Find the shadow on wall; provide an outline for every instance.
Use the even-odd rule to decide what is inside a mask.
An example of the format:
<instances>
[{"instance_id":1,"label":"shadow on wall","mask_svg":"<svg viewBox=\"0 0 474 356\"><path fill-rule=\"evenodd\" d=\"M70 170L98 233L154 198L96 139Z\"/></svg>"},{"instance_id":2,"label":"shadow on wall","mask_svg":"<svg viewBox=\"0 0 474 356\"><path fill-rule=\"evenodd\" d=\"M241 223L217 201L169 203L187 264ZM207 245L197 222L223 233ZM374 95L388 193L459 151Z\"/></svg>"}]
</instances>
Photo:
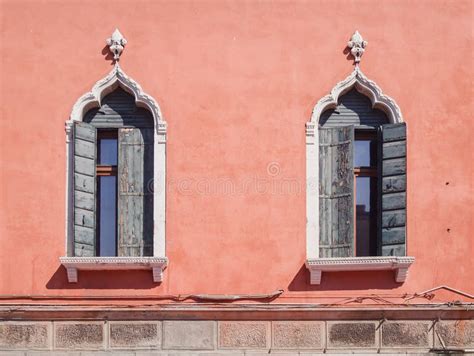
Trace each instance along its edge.
<instances>
[{"instance_id":1,"label":"shadow on wall","mask_svg":"<svg viewBox=\"0 0 474 356\"><path fill-rule=\"evenodd\" d=\"M371 271L349 272L327 272L322 274L321 285L310 285L310 273L304 264L299 270L291 282L288 286L288 291L307 291L356 290L379 289L395 289L402 285L394 281L394 271Z\"/></svg>"},{"instance_id":2,"label":"shadow on wall","mask_svg":"<svg viewBox=\"0 0 474 356\"><path fill-rule=\"evenodd\" d=\"M394 271L371 271L349 272L339 272L323 273L322 280L320 285L310 285L310 272L303 264L288 286L289 291L339 291L378 289L380 290L395 289L401 286L394 281ZM151 271L140 270L132 271L79 271L78 283L68 283L66 268L59 266L46 285L46 289L154 289L161 284L153 282Z\"/></svg>"},{"instance_id":3,"label":"shadow on wall","mask_svg":"<svg viewBox=\"0 0 474 356\"><path fill-rule=\"evenodd\" d=\"M350 61L354 61L354 58L352 54L351 53L351 49L348 46L344 47L344 48L342 52L345 56L346 54L346 60Z\"/></svg>"},{"instance_id":4,"label":"shadow on wall","mask_svg":"<svg viewBox=\"0 0 474 356\"><path fill-rule=\"evenodd\" d=\"M78 283L68 283L67 274L66 270L63 266L59 266L46 285L46 289L150 289L155 288L161 284L153 282L152 272L148 270L124 271L78 271Z\"/></svg>"},{"instance_id":5,"label":"shadow on wall","mask_svg":"<svg viewBox=\"0 0 474 356\"><path fill-rule=\"evenodd\" d=\"M110 65L112 65L112 67L115 63L113 54L111 53L108 45L105 45L101 52L104 57L104 58L106 61L110 61Z\"/></svg>"}]
</instances>

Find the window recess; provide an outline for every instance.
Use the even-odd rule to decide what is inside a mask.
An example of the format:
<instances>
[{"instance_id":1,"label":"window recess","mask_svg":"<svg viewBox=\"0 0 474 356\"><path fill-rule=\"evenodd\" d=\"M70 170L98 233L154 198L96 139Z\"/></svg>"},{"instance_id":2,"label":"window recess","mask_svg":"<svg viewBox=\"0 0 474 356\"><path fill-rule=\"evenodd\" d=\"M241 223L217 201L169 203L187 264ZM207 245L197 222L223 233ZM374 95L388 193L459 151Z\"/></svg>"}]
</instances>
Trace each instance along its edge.
<instances>
[{"instance_id":1,"label":"window recess","mask_svg":"<svg viewBox=\"0 0 474 356\"><path fill-rule=\"evenodd\" d=\"M406 255L406 127L398 107L393 100L384 95L374 82L367 79L357 67L349 77L336 85L329 95L321 99L313 110L312 120L306 125L307 219L307 255L306 266L311 271L311 284L321 284L322 272L343 271L394 270L396 282L404 283L410 266L415 259Z\"/></svg>"},{"instance_id":2,"label":"window recess","mask_svg":"<svg viewBox=\"0 0 474 356\"><path fill-rule=\"evenodd\" d=\"M66 256L60 258L61 264L66 268L69 282L78 282L78 270L122 270L143 269L152 270L154 282L161 282L168 261L165 255L165 240L166 125L157 102L143 91L139 84L125 74L116 60L113 68L107 76L99 80L90 91L79 98L72 109L70 120L66 121L67 145L67 233ZM120 31L115 31L109 43L118 41L124 45ZM119 57L121 52L113 53Z\"/></svg>"}]
</instances>

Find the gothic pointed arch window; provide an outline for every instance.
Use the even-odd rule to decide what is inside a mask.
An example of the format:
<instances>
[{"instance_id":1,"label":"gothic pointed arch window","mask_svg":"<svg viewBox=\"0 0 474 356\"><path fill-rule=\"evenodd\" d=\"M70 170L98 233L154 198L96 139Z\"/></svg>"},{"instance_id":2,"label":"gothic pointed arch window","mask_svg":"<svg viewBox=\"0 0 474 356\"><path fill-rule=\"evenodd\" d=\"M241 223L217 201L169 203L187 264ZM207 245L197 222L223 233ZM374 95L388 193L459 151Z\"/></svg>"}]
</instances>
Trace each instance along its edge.
<instances>
[{"instance_id":1,"label":"gothic pointed arch window","mask_svg":"<svg viewBox=\"0 0 474 356\"><path fill-rule=\"evenodd\" d=\"M91 91L78 99L66 124L68 165L67 184L67 256L61 258L61 263L67 268L69 282L78 282L78 270L115 269L152 269L154 281L161 282L164 269L168 263L165 254L165 227L166 125L156 100L144 93L139 84L125 74L117 61L126 43L118 29L107 42L115 57L114 67L108 75L96 83Z\"/></svg>"},{"instance_id":2,"label":"gothic pointed arch window","mask_svg":"<svg viewBox=\"0 0 474 356\"><path fill-rule=\"evenodd\" d=\"M333 88L330 94L321 99L314 108L311 120L306 126L307 194L307 258L306 265L310 271L312 284L320 284L322 272L337 271L387 269L395 270L395 280L400 283L406 279L408 268L415 259L406 256L406 127L400 109L394 100L383 94L379 87L362 73L358 64L367 42L356 32L350 42L356 62L356 67L348 77Z\"/></svg>"}]
</instances>

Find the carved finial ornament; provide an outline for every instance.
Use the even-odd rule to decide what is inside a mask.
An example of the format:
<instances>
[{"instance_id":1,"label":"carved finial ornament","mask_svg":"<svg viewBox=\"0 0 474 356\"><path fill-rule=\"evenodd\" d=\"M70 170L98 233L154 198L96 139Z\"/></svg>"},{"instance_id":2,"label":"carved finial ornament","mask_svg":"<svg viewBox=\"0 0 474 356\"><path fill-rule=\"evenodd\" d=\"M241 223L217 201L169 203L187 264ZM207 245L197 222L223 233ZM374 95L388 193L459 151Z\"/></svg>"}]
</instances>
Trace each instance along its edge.
<instances>
[{"instance_id":1,"label":"carved finial ornament","mask_svg":"<svg viewBox=\"0 0 474 356\"><path fill-rule=\"evenodd\" d=\"M356 30L347 45L351 49L351 53L354 57L354 59L356 66L357 66L360 61L363 54L368 43L368 42L364 40L358 31Z\"/></svg>"},{"instance_id":2,"label":"carved finial ornament","mask_svg":"<svg viewBox=\"0 0 474 356\"><path fill-rule=\"evenodd\" d=\"M107 45L108 45L110 50L114 55L114 59L115 61L119 61L121 55L127 42L127 41L123 36L118 29L115 29L115 30L111 36L111 37L106 40Z\"/></svg>"}]
</instances>

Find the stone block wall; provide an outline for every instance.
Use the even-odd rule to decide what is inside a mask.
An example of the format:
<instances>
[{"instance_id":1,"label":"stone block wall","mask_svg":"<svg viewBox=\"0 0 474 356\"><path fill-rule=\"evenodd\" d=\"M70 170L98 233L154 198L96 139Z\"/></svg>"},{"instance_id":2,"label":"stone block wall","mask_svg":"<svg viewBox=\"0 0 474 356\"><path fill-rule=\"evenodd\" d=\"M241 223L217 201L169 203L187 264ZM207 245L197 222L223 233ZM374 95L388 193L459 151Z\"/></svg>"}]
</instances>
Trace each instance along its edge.
<instances>
[{"instance_id":1,"label":"stone block wall","mask_svg":"<svg viewBox=\"0 0 474 356\"><path fill-rule=\"evenodd\" d=\"M244 355L266 355L271 354L286 355L357 352L364 353L405 353L426 354L434 351L461 349L465 350L474 349L474 320L433 321L431 320L393 321L366 320L362 321L242 321L164 320L160 321L48 321L25 322L8 321L0 322L0 355L32 355L49 354L80 355L99 354L140 355Z\"/></svg>"}]
</instances>

